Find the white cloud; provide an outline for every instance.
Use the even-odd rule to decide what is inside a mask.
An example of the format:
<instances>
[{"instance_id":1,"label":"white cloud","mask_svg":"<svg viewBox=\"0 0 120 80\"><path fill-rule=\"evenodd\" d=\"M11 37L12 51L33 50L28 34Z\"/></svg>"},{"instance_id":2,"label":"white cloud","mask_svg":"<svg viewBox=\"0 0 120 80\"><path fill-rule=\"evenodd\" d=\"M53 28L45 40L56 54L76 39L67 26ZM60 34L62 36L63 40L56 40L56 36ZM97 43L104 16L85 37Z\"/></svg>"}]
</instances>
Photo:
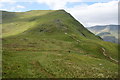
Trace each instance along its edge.
<instances>
[{"instance_id":1,"label":"white cloud","mask_svg":"<svg viewBox=\"0 0 120 80\"><path fill-rule=\"evenodd\" d=\"M12 7L8 7L11 9L7 9L6 6L5 8L6 4L15 4L16 2L16 0L0 0L0 10L5 10L9 11L14 9Z\"/></svg>"},{"instance_id":2,"label":"white cloud","mask_svg":"<svg viewBox=\"0 0 120 80\"><path fill-rule=\"evenodd\" d=\"M17 0L0 0L0 3L5 3L6 2L10 4L13 4L17 2Z\"/></svg>"},{"instance_id":3,"label":"white cloud","mask_svg":"<svg viewBox=\"0 0 120 80\"><path fill-rule=\"evenodd\" d=\"M8 8L1 8L0 10L8 11L17 12L21 12L20 8L21 9L26 8L24 6L18 5L17 6L13 6Z\"/></svg>"},{"instance_id":4,"label":"white cloud","mask_svg":"<svg viewBox=\"0 0 120 80\"><path fill-rule=\"evenodd\" d=\"M3 7L3 4L0 4L0 8Z\"/></svg>"},{"instance_id":5,"label":"white cloud","mask_svg":"<svg viewBox=\"0 0 120 80\"><path fill-rule=\"evenodd\" d=\"M25 8L25 6L17 5L16 8Z\"/></svg>"},{"instance_id":6,"label":"white cloud","mask_svg":"<svg viewBox=\"0 0 120 80\"><path fill-rule=\"evenodd\" d=\"M118 1L110 1L112 2L104 3L97 3L90 5L84 5L86 4L75 6L72 8L66 8L66 11L70 12L72 15L84 25L88 27L90 26L97 25L113 24L117 24L118 22Z\"/></svg>"},{"instance_id":7,"label":"white cloud","mask_svg":"<svg viewBox=\"0 0 120 80\"><path fill-rule=\"evenodd\" d=\"M15 7L12 7L8 8L4 8L0 9L0 10L7 11L15 11L17 9Z\"/></svg>"},{"instance_id":8,"label":"white cloud","mask_svg":"<svg viewBox=\"0 0 120 80\"><path fill-rule=\"evenodd\" d=\"M106 2L111 0L1 0L0 3L3 2L11 3L12 4L18 2L35 2L47 4L50 8L51 9L61 9L65 8L67 3L72 2ZM114 1L115 1L116 0L114 0Z\"/></svg>"},{"instance_id":9,"label":"white cloud","mask_svg":"<svg viewBox=\"0 0 120 80\"><path fill-rule=\"evenodd\" d=\"M102 2L115 1L120 1L118 0L62 0L64 1L58 0L0 0L0 2L37 2L35 1L44 2L54 2L52 1L56 2L59 1L64 2L68 1L66 2Z\"/></svg>"},{"instance_id":10,"label":"white cloud","mask_svg":"<svg viewBox=\"0 0 120 80\"><path fill-rule=\"evenodd\" d=\"M66 8L66 4L70 2L106 2L111 0L33 0L38 2L40 3L44 3L47 4L50 8L51 9L62 9ZM117 0L114 0L115 1ZM32 1L32 0L31 0L31 1ZM113 1L113 0L112 0L112 1Z\"/></svg>"},{"instance_id":11,"label":"white cloud","mask_svg":"<svg viewBox=\"0 0 120 80\"><path fill-rule=\"evenodd\" d=\"M52 9L64 9L65 8L67 3L70 2L81 2L81 0L37 0L37 2L41 3L45 3L46 4Z\"/></svg>"}]
</instances>

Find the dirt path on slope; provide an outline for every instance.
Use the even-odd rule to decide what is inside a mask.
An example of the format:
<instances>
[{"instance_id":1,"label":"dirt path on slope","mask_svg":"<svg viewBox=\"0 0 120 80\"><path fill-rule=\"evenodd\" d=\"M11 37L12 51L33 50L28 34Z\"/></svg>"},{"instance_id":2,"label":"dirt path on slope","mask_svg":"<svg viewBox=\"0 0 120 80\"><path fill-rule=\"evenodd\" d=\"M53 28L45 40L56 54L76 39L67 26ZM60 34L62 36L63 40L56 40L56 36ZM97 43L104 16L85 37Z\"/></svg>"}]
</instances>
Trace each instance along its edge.
<instances>
[{"instance_id":1,"label":"dirt path on slope","mask_svg":"<svg viewBox=\"0 0 120 80\"><path fill-rule=\"evenodd\" d=\"M103 51L103 55L112 61L118 64L119 62L118 61L114 59L110 56L105 53L105 49L103 47L102 49Z\"/></svg>"}]
</instances>

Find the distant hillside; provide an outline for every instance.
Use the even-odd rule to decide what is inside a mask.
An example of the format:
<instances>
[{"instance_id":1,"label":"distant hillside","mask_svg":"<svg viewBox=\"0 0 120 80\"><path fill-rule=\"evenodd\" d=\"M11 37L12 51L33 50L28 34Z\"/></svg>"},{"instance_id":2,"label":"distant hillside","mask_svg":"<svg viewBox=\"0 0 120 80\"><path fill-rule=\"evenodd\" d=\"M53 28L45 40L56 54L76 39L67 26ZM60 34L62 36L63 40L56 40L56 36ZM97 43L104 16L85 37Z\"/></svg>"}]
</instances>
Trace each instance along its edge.
<instances>
[{"instance_id":1,"label":"distant hillside","mask_svg":"<svg viewBox=\"0 0 120 80\"><path fill-rule=\"evenodd\" d=\"M98 26L88 27L87 29L89 30L96 35L100 36L104 41L110 41L108 42L118 43L118 30L120 29L119 26L120 25L106 25L104 26Z\"/></svg>"},{"instance_id":2,"label":"distant hillside","mask_svg":"<svg viewBox=\"0 0 120 80\"><path fill-rule=\"evenodd\" d=\"M3 19L2 28L2 34L3 34L1 38L2 42L2 78L117 78L118 72L118 45L113 43L103 41L97 36L92 33L88 30L79 22L67 12L63 10L31 10L33 11L21 12L12 12L2 11L2 21Z\"/></svg>"}]
</instances>

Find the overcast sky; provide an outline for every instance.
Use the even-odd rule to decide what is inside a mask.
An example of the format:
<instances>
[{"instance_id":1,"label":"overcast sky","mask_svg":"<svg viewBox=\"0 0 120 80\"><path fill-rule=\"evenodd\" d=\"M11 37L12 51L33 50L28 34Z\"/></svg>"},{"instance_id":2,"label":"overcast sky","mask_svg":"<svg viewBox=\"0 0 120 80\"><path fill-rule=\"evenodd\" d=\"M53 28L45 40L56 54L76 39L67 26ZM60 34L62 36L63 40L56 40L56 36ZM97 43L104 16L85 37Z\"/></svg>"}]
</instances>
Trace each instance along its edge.
<instances>
[{"instance_id":1,"label":"overcast sky","mask_svg":"<svg viewBox=\"0 0 120 80\"><path fill-rule=\"evenodd\" d=\"M83 0L85 1L81 0L26 0L28 1L22 0L0 0L0 10L12 11L19 12L27 11L32 10L54 10L63 9L70 13L81 23L86 27L88 27L96 25L105 25L114 24L118 24L118 0Z\"/></svg>"}]
</instances>

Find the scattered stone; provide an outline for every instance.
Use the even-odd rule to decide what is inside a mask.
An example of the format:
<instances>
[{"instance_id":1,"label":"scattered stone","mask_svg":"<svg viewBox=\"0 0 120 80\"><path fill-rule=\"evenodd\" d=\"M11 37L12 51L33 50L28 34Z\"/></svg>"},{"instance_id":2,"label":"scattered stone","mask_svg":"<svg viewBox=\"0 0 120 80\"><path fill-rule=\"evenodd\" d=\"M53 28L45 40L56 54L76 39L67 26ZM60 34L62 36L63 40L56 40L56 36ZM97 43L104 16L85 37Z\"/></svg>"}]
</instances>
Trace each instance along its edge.
<instances>
[{"instance_id":1,"label":"scattered stone","mask_svg":"<svg viewBox=\"0 0 120 80\"><path fill-rule=\"evenodd\" d=\"M67 34L66 32L65 34Z\"/></svg>"},{"instance_id":2,"label":"scattered stone","mask_svg":"<svg viewBox=\"0 0 120 80\"><path fill-rule=\"evenodd\" d=\"M105 76L101 73L97 75L100 77L104 77Z\"/></svg>"},{"instance_id":3,"label":"scattered stone","mask_svg":"<svg viewBox=\"0 0 120 80\"><path fill-rule=\"evenodd\" d=\"M7 74L5 72L2 74Z\"/></svg>"},{"instance_id":4,"label":"scattered stone","mask_svg":"<svg viewBox=\"0 0 120 80\"><path fill-rule=\"evenodd\" d=\"M70 53L72 51L67 51Z\"/></svg>"}]
</instances>

